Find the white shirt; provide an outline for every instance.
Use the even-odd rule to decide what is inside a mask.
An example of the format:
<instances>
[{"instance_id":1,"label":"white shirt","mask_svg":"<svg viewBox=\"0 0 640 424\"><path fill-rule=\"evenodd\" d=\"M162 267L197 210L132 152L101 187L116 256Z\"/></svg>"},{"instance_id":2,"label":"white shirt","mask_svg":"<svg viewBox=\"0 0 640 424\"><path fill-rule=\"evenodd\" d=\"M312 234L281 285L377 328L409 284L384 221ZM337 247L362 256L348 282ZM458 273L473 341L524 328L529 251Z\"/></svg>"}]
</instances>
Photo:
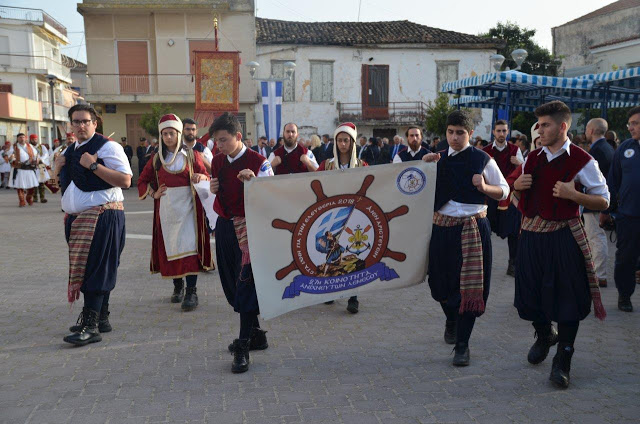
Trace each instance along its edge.
<instances>
[{"instance_id":1,"label":"white shirt","mask_svg":"<svg viewBox=\"0 0 640 424\"><path fill-rule=\"evenodd\" d=\"M501 146L499 146L495 140L492 144L494 148L501 152L502 151L506 148L507 144L507 142L506 142ZM516 156L522 163L524 160L524 158L520 149L518 147Z\"/></svg>"},{"instance_id":2,"label":"white shirt","mask_svg":"<svg viewBox=\"0 0 640 424\"><path fill-rule=\"evenodd\" d=\"M256 177L265 177L274 175L270 162L266 159L262 164L258 173ZM244 155L247 150L247 148L244 144L241 150L236 156L232 158L231 156L227 155L227 160L231 163L237 160Z\"/></svg>"},{"instance_id":3,"label":"white shirt","mask_svg":"<svg viewBox=\"0 0 640 424\"><path fill-rule=\"evenodd\" d=\"M450 200L441 208L438 212L444 215L455 217L467 217L472 216L487 210L487 205L475 204L466 204ZM494 159L491 158L485 167L482 174L484 177L487 184L501 187L503 195L499 200L503 200L507 198L510 192L510 189L498 166ZM470 147L470 143L467 146L459 151L455 151L450 146L448 149L448 156L454 156Z\"/></svg>"},{"instance_id":4,"label":"white shirt","mask_svg":"<svg viewBox=\"0 0 640 424\"><path fill-rule=\"evenodd\" d=\"M204 160L209 164L210 164L213 158L213 156L212 151L206 146L202 146L204 147L203 152L200 152ZM185 146L188 148L193 149L193 147L189 147L185 142ZM198 143L195 140L194 145L195 147L195 143Z\"/></svg>"},{"instance_id":5,"label":"white shirt","mask_svg":"<svg viewBox=\"0 0 640 424\"><path fill-rule=\"evenodd\" d=\"M123 201L124 198L121 187L113 187L108 189L89 192L84 192L77 187L72 180L61 199L62 209L67 213L77 214L93 207L103 205L110 202ZM103 160L106 167L128 175L133 175L128 159L121 145L114 141L107 141L97 152L98 158ZM75 141L75 148L79 148L90 140L80 143Z\"/></svg>"},{"instance_id":6,"label":"white shirt","mask_svg":"<svg viewBox=\"0 0 640 424\"><path fill-rule=\"evenodd\" d=\"M415 156L422 148L422 146L420 146L417 151L413 151L409 146L407 149L407 150L412 157L416 157ZM400 158L399 153L397 153L394 158L393 161L393 163L401 163L402 161L401 156Z\"/></svg>"},{"instance_id":7,"label":"white shirt","mask_svg":"<svg viewBox=\"0 0 640 424\"><path fill-rule=\"evenodd\" d=\"M215 144L213 139L209 139L207 142L207 143L206 147L212 152L214 148Z\"/></svg>"},{"instance_id":8,"label":"white shirt","mask_svg":"<svg viewBox=\"0 0 640 424\"><path fill-rule=\"evenodd\" d=\"M315 157L310 149L308 149L307 154L307 155L313 164L317 167L319 166ZM291 153L292 151L296 149L297 145L290 149L285 145L283 145L284 148L287 153ZM275 154L272 152L269 156L268 160L269 160L270 164L275 158Z\"/></svg>"},{"instance_id":9,"label":"white shirt","mask_svg":"<svg viewBox=\"0 0 640 424\"><path fill-rule=\"evenodd\" d=\"M606 181L596 161L592 158L576 175L574 180L584 186L586 193L604 197L609 204L610 200L610 195ZM559 157L565 152L570 156L570 147L572 143L570 140L566 140L562 147L554 153L551 153L547 146L543 146L538 155L545 153L548 161L549 162ZM521 165L523 171L526 161Z\"/></svg>"}]
</instances>

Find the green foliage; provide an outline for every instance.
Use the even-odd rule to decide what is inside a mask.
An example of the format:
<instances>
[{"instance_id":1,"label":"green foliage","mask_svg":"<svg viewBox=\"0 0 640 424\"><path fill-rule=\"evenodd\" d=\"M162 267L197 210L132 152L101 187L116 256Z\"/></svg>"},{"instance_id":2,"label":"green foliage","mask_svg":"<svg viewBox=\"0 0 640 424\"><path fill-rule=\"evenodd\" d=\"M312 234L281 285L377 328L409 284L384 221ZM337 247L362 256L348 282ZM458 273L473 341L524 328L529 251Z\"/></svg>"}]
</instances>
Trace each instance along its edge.
<instances>
[{"instance_id":1,"label":"green foliage","mask_svg":"<svg viewBox=\"0 0 640 424\"><path fill-rule=\"evenodd\" d=\"M626 125L628 121L627 114L631 107L628 108L612 108L607 110L607 121L609 126L609 130L616 132L619 140L623 141L631 137ZM601 117L601 110L597 109L592 109L590 110L584 110L577 122L578 132L580 133L584 132L586 124L590 119Z\"/></svg>"},{"instance_id":2,"label":"green foliage","mask_svg":"<svg viewBox=\"0 0 640 424\"><path fill-rule=\"evenodd\" d=\"M158 122L163 115L170 113L170 109L168 105L164 104L151 104L151 112L145 114L141 117L140 121L140 125L146 132L154 137L159 138Z\"/></svg>"},{"instance_id":3,"label":"green foliage","mask_svg":"<svg viewBox=\"0 0 640 424\"><path fill-rule=\"evenodd\" d=\"M537 120L533 112L516 112L511 122L512 130L516 130L524 134L530 139L531 137L531 128Z\"/></svg>"},{"instance_id":4,"label":"green foliage","mask_svg":"<svg viewBox=\"0 0 640 424\"><path fill-rule=\"evenodd\" d=\"M445 93L439 93L434 102L429 101L426 108L427 116L425 123L425 126L428 131L439 136L443 136L446 132L446 120L449 114L457 108L449 105L449 95Z\"/></svg>"},{"instance_id":5,"label":"green foliage","mask_svg":"<svg viewBox=\"0 0 640 424\"><path fill-rule=\"evenodd\" d=\"M554 56L545 48L539 45L533 40L536 30L521 27L516 23L508 21L505 23L499 22L485 34L480 34L480 36L490 38L498 38L504 40L507 45L503 48L498 50L498 53L504 56L505 60L502 66L502 71L509 67L514 70L517 66L510 53L519 48L523 48L528 52L528 56L522 66L521 71L528 74L537 75L545 75L556 76L561 63L560 58Z\"/></svg>"}]
</instances>

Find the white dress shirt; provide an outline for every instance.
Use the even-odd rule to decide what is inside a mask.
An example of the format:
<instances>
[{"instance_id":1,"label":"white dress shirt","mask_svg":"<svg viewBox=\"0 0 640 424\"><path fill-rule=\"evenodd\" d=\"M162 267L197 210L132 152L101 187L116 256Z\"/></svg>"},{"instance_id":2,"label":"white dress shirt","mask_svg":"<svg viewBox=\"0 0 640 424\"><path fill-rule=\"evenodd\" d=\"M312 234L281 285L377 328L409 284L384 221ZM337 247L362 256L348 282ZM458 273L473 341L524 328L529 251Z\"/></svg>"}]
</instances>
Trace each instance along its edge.
<instances>
[{"instance_id":1,"label":"white dress shirt","mask_svg":"<svg viewBox=\"0 0 640 424\"><path fill-rule=\"evenodd\" d=\"M103 205L107 203L124 200L124 196L120 187L113 187L108 189L89 192L84 192L77 187L72 180L61 199L62 209L67 213L77 214L93 207ZM128 175L133 175L128 159L121 145L114 141L107 141L97 152L98 158L103 160L106 167ZM77 148L81 147L90 141L90 140L81 143L75 142Z\"/></svg>"},{"instance_id":2,"label":"white dress shirt","mask_svg":"<svg viewBox=\"0 0 640 424\"><path fill-rule=\"evenodd\" d=\"M479 204L467 204L449 200L438 212L444 215L455 217L467 217L472 216L487 210L487 205ZM501 187L503 195L499 200L503 200L507 198L510 192L510 189L495 160L491 158L485 167L482 173L487 184ZM454 156L470 147L470 143L467 146L459 151L455 151L449 146L448 151L448 156Z\"/></svg>"},{"instance_id":3,"label":"white dress shirt","mask_svg":"<svg viewBox=\"0 0 640 424\"><path fill-rule=\"evenodd\" d=\"M422 146L421 146L415 151L413 150L409 147L407 147L407 150L412 157L416 157L415 156L422 148ZM402 160L398 153L394 156L393 161L393 163L402 163Z\"/></svg>"},{"instance_id":4,"label":"white dress shirt","mask_svg":"<svg viewBox=\"0 0 640 424\"><path fill-rule=\"evenodd\" d=\"M265 160L262 164L258 173L256 177L265 177L274 175L273 170L269 161ZM231 156L227 155L227 160L231 163L237 160L244 155L247 150L247 148L244 144L241 150L236 156L232 158Z\"/></svg>"},{"instance_id":5,"label":"white dress shirt","mask_svg":"<svg viewBox=\"0 0 640 424\"><path fill-rule=\"evenodd\" d=\"M507 142L506 142L501 146L500 146L494 141L492 144L494 148L501 152L502 151L506 148L507 144ZM520 149L518 147L516 156L522 163L524 160L524 158Z\"/></svg>"},{"instance_id":6,"label":"white dress shirt","mask_svg":"<svg viewBox=\"0 0 640 424\"><path fill-rule=\"evenodd\" d=\"M586 193L604 197L608 204L610 201L610 195L606 181L606 179L601 172L597 163L592 157L589 162L576 174L574 180L584 186ZM538 155L545 153L547 158L547 161L550 162L561 156L565 151L570 156L570 147L572 143L570 140L566 140L562 147L554 153L549 150L547 146L543 146ZM526 160L521 166L523 171L526 163Z\"/></svg>"},{"instance_id":7,"label":"white dress shirt","mask_svg":"<svg viewBox=\"0 0 640 424\"><path fill-rule=\"evenodd\" d=\"M307 151L307 155L313 164L317 167L319 166L315 157L311 150L310 149ZM283 147L287 153L291 153L292 151L296 149L297 145L290 149L285 144ZM275 154L272 152L269 156L268 160L269 160L270 164L275 158Z\"/></svg>"}]
</instances>

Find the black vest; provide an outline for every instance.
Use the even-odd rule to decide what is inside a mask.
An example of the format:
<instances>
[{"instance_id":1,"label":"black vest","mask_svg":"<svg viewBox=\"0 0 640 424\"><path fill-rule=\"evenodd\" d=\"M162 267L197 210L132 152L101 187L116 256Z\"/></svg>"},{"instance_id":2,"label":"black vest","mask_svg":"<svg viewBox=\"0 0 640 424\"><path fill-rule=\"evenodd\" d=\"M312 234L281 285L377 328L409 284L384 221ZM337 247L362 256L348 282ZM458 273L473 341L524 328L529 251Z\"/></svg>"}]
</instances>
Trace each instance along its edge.
<instances>
[{"instance_id":1,"label":"black vest","mask_svg":"<svg viewBox=\"0 0 640 424\"><path fill-rule=\"evenodd\" d=\"M81 156L86 152L93 155L105 144L110 140L96 132L89 142L76 149L77 144L73 144L66 150L64 155L66 159L65 165L60 172L60 183L63 194L72 180L81 191L86 192L99 191L114 187L98 177L90 170L83 167L80 163ZM99 164L104 165L103 159L96 159Z\"/></svg>"},{"instance_id":2,"label":"black vest","mask_svg":"<svg viewBox=\"0 0 640 424\"><path fill-rule=\"evenodd\" d=\"M192 150L197 151L201 153L205 152L204 151L205 146L203 144L196 141L192 149Z\"/></svg>"},{"instance_id":3,"label":"black vest","mask_svg":"<svg viewBox=\"0 0 640 424\"><path fill-rule=\"evenodd\" d=\"M438 161L437 168L437 174L434 210L438 212L447 202L452 200L460 203L473 204L484 204L486 195L478 191L471 181L474 174L482 174L485 167L490 160L490 156L484 152L471 146L454 156L448 156L448 149L440 153L442 158Z\"/></svg>"},{"instance_id":4,"label":"black vest","mask_svg":"<svg viewBox=\"0 0 640 424\"><path fill-rule=\"evenodd\" d=\"M403 149L399 152L396 154L401 158L402 162L405 162L412 161L421 160L423 156L429 153L429 151L423 147L421 147L419 151L413 156L409 153L409 149L407 148Z\"/></svg>"}]
</instances>

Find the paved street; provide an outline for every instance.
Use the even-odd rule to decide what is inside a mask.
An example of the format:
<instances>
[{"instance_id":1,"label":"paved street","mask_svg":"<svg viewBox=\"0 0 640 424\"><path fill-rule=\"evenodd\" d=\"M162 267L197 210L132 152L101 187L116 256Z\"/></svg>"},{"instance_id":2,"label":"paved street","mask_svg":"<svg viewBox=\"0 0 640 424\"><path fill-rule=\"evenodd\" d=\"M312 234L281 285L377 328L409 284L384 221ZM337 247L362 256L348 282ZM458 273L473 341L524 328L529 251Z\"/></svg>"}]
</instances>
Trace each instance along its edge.
<instances>
[{"instance_id":1,"label":"paved street","mask_svg":"<svg viewBox=\"0 0 640 424\"><path fill-rule=\"evenodd\" d=\"M572 387L564 391L553 388L548 380L553 352L543 364L534 367L525 360L535 332L530 324L519 319L513 305L513 279L505 276L507 241L495 239L492 291L485 315L478 320L471 340L471 365L466 368L451 367L452 347L443 342L444 318L440 308L431 298L426 284L399 291L360 296L361 312L354 316L345 311L346 301L311 307L265 322L270 346L268 350L251 354L252 362L249 372L237 376L230 372L231 358L226 346L238 334L238 317L226 303L216 271L201 276L198 282L200 305L196 311L184 314L178 305L168 303L173 284L148 273L151 226L151 201L139 202L134 188L126 192L127 238L116 288L111 297L111 322L115 331L105 334L103 342L77 349L61 341L81 310L81 302L70 311L66 298L68 259L58 196L48 196L51 202L18 209L16 192L2 189L0 195L0 423L154 423L158 422L223 423L343 423L347 424L392 423L625 423L640 421L640 337L640 297L634 296L637 311L629 315L616 310L617 292L612 286L613 260L609 263L610 287L602 291L609 318L602 324L591 315L581 324L572 365Z\"/></svg>"}]
</instances>

